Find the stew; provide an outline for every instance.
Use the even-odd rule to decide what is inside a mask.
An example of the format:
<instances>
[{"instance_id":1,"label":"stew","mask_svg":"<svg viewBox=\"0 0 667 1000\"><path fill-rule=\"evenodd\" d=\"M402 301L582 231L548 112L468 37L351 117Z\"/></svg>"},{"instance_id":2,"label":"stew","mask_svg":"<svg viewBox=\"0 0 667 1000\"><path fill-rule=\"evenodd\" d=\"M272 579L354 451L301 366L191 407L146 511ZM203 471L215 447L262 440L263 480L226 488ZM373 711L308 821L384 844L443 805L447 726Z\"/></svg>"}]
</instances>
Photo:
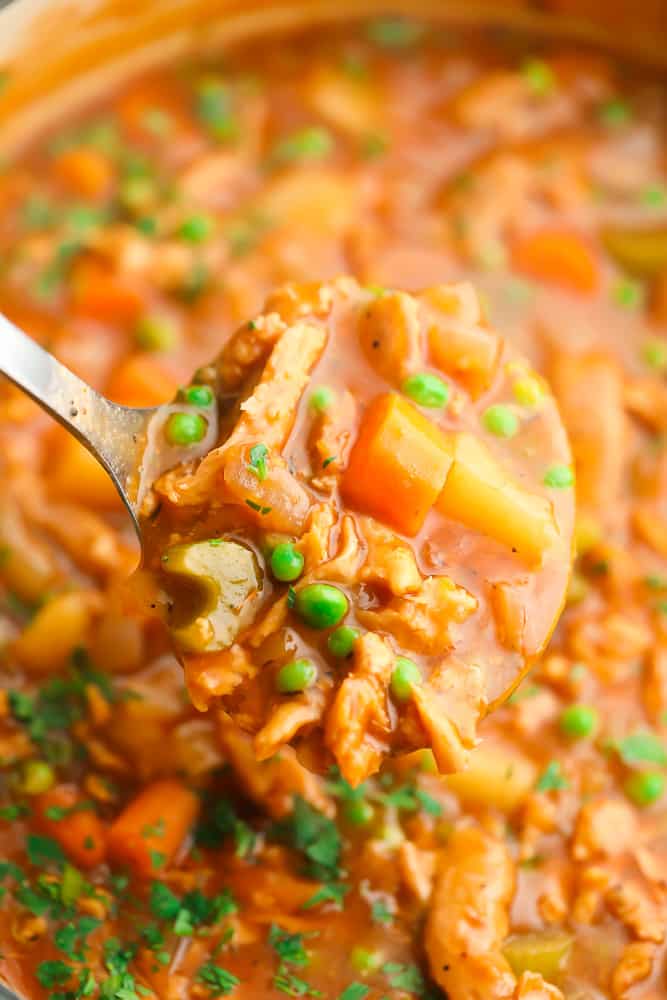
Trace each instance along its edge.
<instances>
[{"instance_id":1,"label":"stew","mask_svg":"<svg viewBox=\"0 0 667 1000\"><path fill-rule=\"evenodd\" d=\"M381 18L333 29L239 45L208 64L189 62L138 78L75 118L60 121L0 171L0 300L2 309L94 385L126 405L169 404L167 442L179 454L224 440L238 419L238 402L266 377L269 314L298 331L289 310L300 302L327 344L300 399L285 449L262 432L242 443L229 483L238 500L232 532L207 485L200 508L170 501L168 489L193 489L208 459L166 474L144 500L153 562L127 586L139 552L113 488L85 452L10 386L0 387L0 633L2 640L0 870L0 977L30 1000L317 996L333 1000L444 997L454 1000L658 1000L666 995L667 541L666 485L667 259L666 93L662 82L582 44L534 42L521 34ZM440 776L424 730L410 729L415 694L432 685L435 654L402 641L392 644L388 727L382 724L348 756L329 738L337 765L321 757L322 740L283 734L258 761L255 735L283 704L307 714L313 698L338 696L379 634L397 636L407 596L392 593L389 578L309 577L339 553L345 514L364 527L364 560L424 579L449 579L478 602L455 632L465 660L482 653L488 702L516 681L521 663L538 653L558 609L558 583L528 513L481 520L480 493L452 474L464 446L476 452L475 471L503 466L517 492L550 503L564 538L576 489L576 558L561 623L527 679L481 724L466 770ZM467 311L456 329L479 364L456 369L457 338L435 339L404 371L390 343L376 362L365 313L385 336L384 311L437 309L420 290L439 287L449 309ZM318 506L342 519L329 550L313 558L294 519ZM245 635L272 613L280 618L260 647L262 671L221 698L214 685L247 670ZM529 367L497 371L490 385L495 332ZM409 436L419 475L403 478L395 428ZM167 620L184 657L190 694L158 616L165 592ZM552 390L568 430L575 464L553 434ZM334 315L316 315L321 288L333 289ZM297 378L308 358L295 349L287 376ZM356 316L354 336L337 325L346 309ZM227 374L209 364L226 343ZM354 706L342 723L364 723Z\"/></svg>"},{"instance_id":2,"label":"stew","mask_svg":"<svg viewBox=\"0 0 667 1000\"><path fill-rule=\"evenodd\" d=\"M272 758L286 743L307 741L313 765L323 740L344 778L356 786L378 770L386 751L405 752L431 746L442 773L463 767L475 742L477 722L485 710L510 690L547 642L563 603L570 565L573 501L571 456L552 396L539 376L484 325L475 292L467 284L435 286L416 295L382 288L362 289L352 278L327 283L285 287L270 298L263 312L232 335L216 363L171 406L161 409L152 422L144 467L157 470L179 444L183 461L155 480L141 507L147 566L165 592L172 637L183 658L190 698L200 710L221 704L253 737L258 760ZM217 422L215 400L222 400L220 443L198 463L190 455ZM523 405L516 398L527 384L536 396Z\"/></svg>"}]
</instances>

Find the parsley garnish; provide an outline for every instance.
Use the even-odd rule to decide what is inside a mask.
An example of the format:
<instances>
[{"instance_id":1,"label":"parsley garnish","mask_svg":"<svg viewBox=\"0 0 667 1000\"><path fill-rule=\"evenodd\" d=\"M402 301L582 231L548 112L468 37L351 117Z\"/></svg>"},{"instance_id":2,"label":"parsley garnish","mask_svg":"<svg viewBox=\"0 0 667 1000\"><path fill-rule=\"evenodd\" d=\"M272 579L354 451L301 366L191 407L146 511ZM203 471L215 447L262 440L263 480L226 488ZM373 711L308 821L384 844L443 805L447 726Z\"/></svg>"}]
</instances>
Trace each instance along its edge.
<instances>
[{"instance_id":1,"label":"parsley garnish","mask_svg":"<svg viewBox=\"0 0 667 1000\"><path fill-rule=\"evenodd\" d=\"M26 850L30 863L38 867L43 867L51 863L62 864L65 862L65 857L61 847L53 838L46 836L35 834L28 834L26 841Z\"/></svg>"},{"instance_id":2,"label":"parsley garnish","mask_svg":"<svg viewBox=\"0 0 667 1000\"><path fill-rule=\"evenodd\" d=\"M544 792L561 790L567 788L569 784L568 780L562 773L561 766L558 761L552 760L546 767L540 776L535 787L538 792Z\"/></svg>"},{"instance_id":3,"label":"parsley garnish","mask_svg":"<svg viewBox=\"0 0 667 1000\"><path fill-rule=\"evenodd\" d=\"M304 946L304 938L302 934L296 933L291 934L273 923L269 930L269 943L282 962L301 967L306 966L309 962L309 957Z\"/></svg>"},{"instance_id":4,"label":"parsley garnish","mask_svg":"<svg viewBox=\"0 0 667 1000\"><path fill-rule=\"evenodd\" d=\"M302 904L301 909L310 909L322 903L331 902L339 906L343 904L344 898L349 890L349 886L341 883L325 883L309 899Z\"/></svg>"},{"instance_id":5,"label":"parsley garnish","mask_svg":"<svg viewBox=\"0 0 667 1000\"><path fill-rule=\"evenodd\" d=\"M249 457L248 469L256 476L259 481L265 481L268 471L268 449L265 444L259 443L250 448Z\"/></svg>"},{"instance_id":6,"label":"parsley garnish","mask_svg":"<svg viewBox=\"0 0 667 1000\"><path fill-rule=\"evenodd\" d=\"M422 975L418 967L414 964L408 965L390 962L382 966L382 971L386 976L391 987L398 990L404 990L411 993L415 993L419 996L423 995L425 987L425 983Z\"/></svg>"},{"instance_id":7,"label":"parsley garnish","mask_svg":"<svg viewBox=\"0 0 667 1000\"><path fill-rule=\"evenodd\" d=\"M248 498L247 498L245 502L249 507L262 515L266 515L270 513L273 507L267 506L263 506Z\"/></svg>"},{"instance_id":8,"label":"parsley garnish","mask_svg":"<svg viewBox=\"0 0 667 1000\"><path fill-rule=\"evenodd\" d=\"M625 764L631 765L644 762L657 764L661 766L667 764L667 751L661 740L652 732L648 730L639 730L616 742L615 747L619 755Z\"/></svg>"},{"instance_id":9,"label":"parsley garnish","mask_svg":"<svg viewBox=\"0 0 667 1000\"><path fill-rule=\"evenodd\" d=\"M338 1000L364 1000L370 991L369 987L359 982L353 982L346 987L338 996Z\"/></svg>"},{"instance_id":10,"label":"parsley garnish","mask_svg":"<svg viewBox=\"0 0 667 1000\"><path fill-rule=\"evenodd\" d=\"M227 970L211 961L207 961L199 969L197 973L197 981L209 987L212 996L225 996L232 992L240 983L239 979Z\"/></svg>"},{"instance_id":11,"label":"parsley garnish","mask_svg":"<svg viewBox=\"0 0 667 1000\"><path fill-rule=\"evenodd\" d=\"M273 984L276 989L292 997L318 997L322 996L321 991L313 988L305 981L286 970L282 970L273 978Z\"/></svg>"},{"instance_id":12,"label":"parsley garnish","mask_svg":"<svg viewBox=\"0 0 667 1000\"><path fill-rule=\"evenodd\" d=\"M341 841L337 826L298 795L294 801L293 812L284 819L273 824L270 830L271 836L303 853L307 862L305 872L312 877L328 882L335 881L339 874L339 864L341 849Z\"/></svg>"},{"instance_id":13,"label":"parsley garnish","mask_svg":"<svg viewBox=\"0 0 667 1000\"><path fill-rule=\"evenodd\" d=\"M71 967L62 960L49 960L41 962L37 967L36 975L39 982L42 986L48 989L61 985L68 981L71 977L72 971Z\"/></svg>"},{"instance_id":14,"label":"parsley garnish","mask_svg":"<svg viewBox=\"0 0 667 1000\"><path fill-rule=\"evenodd\" d=\"M373 923L382 924L390 924L393 920L393 914L387 906L384 900L378 899L371 904L371 918Z\"/></svg>"}]
</instances>

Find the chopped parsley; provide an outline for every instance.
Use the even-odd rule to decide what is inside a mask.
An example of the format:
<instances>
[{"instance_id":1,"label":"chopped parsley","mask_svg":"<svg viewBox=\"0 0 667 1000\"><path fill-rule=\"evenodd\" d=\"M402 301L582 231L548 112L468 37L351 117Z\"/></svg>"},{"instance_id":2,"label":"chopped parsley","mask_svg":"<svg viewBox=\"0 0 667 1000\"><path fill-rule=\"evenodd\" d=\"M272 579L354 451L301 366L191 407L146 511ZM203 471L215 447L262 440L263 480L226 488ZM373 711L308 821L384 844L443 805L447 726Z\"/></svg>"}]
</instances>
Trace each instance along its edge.
<instances>
[{"instance_id":1,"label":"chopped parsley","mask_svg":"<svg viewBox=\"0 0 667 1000\"><path fill-rule=\"evenodd\" d=\"M247 498L245 502L251 509L263 515L267 515L271 512L272 508L271 506L263 506L248 498Z\"/></svg>"},{"instance_id":2,"label":"chopped parsley","mask_svg":"<svg viewBox=\"0 0 667 1000\"><path fill-rule=\"evenodd\" d=\"M286 932L277 925L272 924L269 930L269 943L281 961L295 966L302 967L308 965L310 960L304 946L304 938L302 934Z\"/></svg>"},{"instance_id":3,"label":"chopped parsley","mask_svg":"<svg viewBox=\"0 0 667 1000\"><path fill-rule=\"evenodd\" d=\"M322 126L309 126L280 138L275 144L269 156L269 163L274 166L280 166L300 161L323 159L330 155L334 148L334 141L330 132Z\"/></svg>"},{"instance_id":4,"label":"chopped parsley","mask_svg":"<svg viewBox=\"0 0 667 1000\"><path fill-rule=\"evenodd\" d=\"M411 47L423 36L425 29L424 25L416 21L399 17L381 17L370 22L367 26L367 37L375 44L383 48L398 49Z\"/></svg>"},{"instance_id":5,"label":"chopped parsley","mask_svg":"<svg viewBox=\"0 0 667 1000\"><path fill-rule=\"evenodd\" d=\"M64 864L65 860L65 856L58 842L52 838L47 836L32 833L27 835L26 844L26 850L30 863L37 867L44 867L50 864Z\"/></svg>"},{"instance_id":6,"label":"chopped parsley","mask_svg":"<svg viewBox=\"0 0 667 1000\"><path fill-rule=\"evenodd\" d=\"M561 790L567 788L569 784L567 778L563 775L560 763L555 760L551 760L537 780L536 787L537 792L544 792Z\"/></svg>"},{"instance_id":7,"label":"chopped parsley","mask_svg":"<svg viewBox=\"0 0 667 1000\"><path fill-rule=\"evenodd\" d=\"M265 444L259 443L250 448L249 457L248 469L256 476L259 481L265 481L268 471L268 449Z\"/></svg>"},{"instance_id":8,"label":"chopped parsley","mask_svg":"<svg viewBox=\"0 0 667 1000\"><path fill-rule=\"evenodd\" d=\"M206 961L199 969L196 976L197 981L207 986L212 997L226 996L230 993L240 984L240 980L234 975L224 968L210 961Z\"/></svg>"},{"instance_id":9,"label":"chopped parsley","mask_svg":"<svg viewBox=\"0 0 667 1000\"><path fill-rule=\"evenodd\" d=\"M375 899L371 905L371 918L373 923L385 925L391 924L393 920L393 914L383 899Z\"/></svg>"},{"instance_id":10,"label":"chopped parsley","mask_svg":"<svg viewBox=\"0 0 667 1000\"><path fill-rule=\"evenodd\" d=\"M338 906L342 906L345 896L349 890L349 886L341 883L325 883L307 900L302 904L301 909L310 909L323 903L331 902Z\"/></svg>"},{"instance_id":11,"label":"chopped parsley","mask_svg":"<svg viewBox=\"0 0 667 1000\"><path fill-rule=\"evenodd\" d=\"M425 983L422 975L418 967L413 964L405 964L389 962L382 965L382 971L387 978L389 984L393 989L402 990L422 996L424 995L425 987Z\"/></svg>"},{"instance_id":12,"label":"chopped parsley","mask_svg":"<svg viewBox=\"0 0 667 1000\"><path fill-rule=\"evenodd\" d=\"M303 854L306 862L304 871L308 876L328 882L335 881L339 875L339 865L341 850L341 839L336 825L302 798L297 795L292 813L284 819L274 823L270 829L270 835L275 839L290 846Z\"/></svg>"},{"instance_id":13,"label":"chopped parsley","mask_svg":"<svg viewBox=\"0 0 667 1000\"><path fill-rule=\"evenodd\" d=\"M338 996L337 1000L364 1000L370 991L369 987L359 982L352 982Z\"/></svg>"},{"instance_id":14,"label":"chopped parsley","mask_svg":"<svg viewBox=\"0 0 667 1000\"><path fill-rule=\"evenodd\" d=\"M651 763L661 765L667 764L667 751L661 740L652 732L648 730L639 730L614 743L615 748L625 764L632 765L640 763Z\"/></svg>"},{"instance_id":15,"label":"chopped parsley","mask_svg":"<svg viewBox=\"0 0 667 1000\"><path fill-rule=\"evenodd\" d=\"M37 966L36 975L40 985L48 989L62 985L70 980L72 973L72 969L68 964L61 960L48 960L42 962Z\"/></svg>"}]
</instances>

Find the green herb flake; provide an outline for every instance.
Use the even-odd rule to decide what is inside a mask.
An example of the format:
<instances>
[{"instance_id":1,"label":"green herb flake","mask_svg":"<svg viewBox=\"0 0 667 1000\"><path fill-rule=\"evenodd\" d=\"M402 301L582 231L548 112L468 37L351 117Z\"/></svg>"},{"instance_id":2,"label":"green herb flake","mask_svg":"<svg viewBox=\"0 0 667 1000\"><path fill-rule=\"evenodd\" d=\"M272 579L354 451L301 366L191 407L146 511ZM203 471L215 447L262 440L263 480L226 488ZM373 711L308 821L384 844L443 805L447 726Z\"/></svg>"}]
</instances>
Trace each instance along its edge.
<instances>
[{"instance_id":1,"label":"green herb flake","mask_svg":"<svg viewBox=\"0 0 667 1000\"><path fill-rule=\"evenodd\" d=\"M339 995L337 1000L364 1000L368 995L370 991L369 987L359 982L352 982Z\"/></svg>"},{"instance_id":2,"label":"green herb flake","mask_svg":"<svg viewBox=\"0 0 667 1000\"><path fill-rule=\"evenodd\" d=\"M557 791L565 789L570 785L567 779L563 774L560 763L555 760L551 760L548 764L538 779L535 787L538 792L542 792Z\"/></svg>"},{"instance_id":3,"label":"green herb flake","mask_svg":"<svg viewBox=\"0 0 667 1000\"><path fill-rule=\"evenodd\" d=\"M42 962L37 966L36 975L40 985L47 989L62 985L70 980L72 973L72 969L68 964L61 960L48 960Z\"/></svg>"},{"instance_id":4,"label":"green herb flake","mask_svg":"<svg viewBox=\"0 0 667 1000\"><path fill-rule=\"evenodd\" d=\"M648 730L639 730L614 743L614 747L624 763L630 766L643 763L653 763L661 766L667 764L667 751L664 745L657 735Z\"/></svg>"},{"instance_id":5,"label":"green herb flake","mask_svg":"<svg viewBox=\"0 0 667 1000\"><path fill-rule=\"evenodd\" d=\"M268 514L272 511L272 506L263 506L248 498L247 498L245 502L248 507L264 516Z\"/></svg>"},{"instance_id":6,"label":"green herb flake","mask_svg":"<svg viewBox=\"0 0 667 1000\"><path fill-rule=\"evenodd\" d=\"M418 967L413 964L404 964L392 962L387 962L382 967L382 972L387 978L389 985L394 989L401 990L419 995L423 995L425 988L425 983L422 975Z\"/></svg>"},{"instance_id":7,"label":"green herb flake","mask_svg":"<svg viewBox=\"0 0 667 1000\"><path fill-rule=\"evenodd\" d=\"M274 145L269 155L269 164L273 166L282 166L301 161L309 161L326 159L334 150L334 140L330 132L322 126L309 126L280 138Z\"/></svg>"},{"instance_id":8,"label":"green herb flake","mask_svg":"<svg viewBox=\"0 0 667 1000\"><path fill-rule=\"evenodd\" d=\"M215 997L228 995L240 984L240 980L229 971L211 961L206 961L199 969L196 976L197 981L208 987L210 992L211 996Z\"/></svg>"},{"instance_id":9,"label":"green herb flake","mask_svg":"<svg viewBox=\"0 0 667 1000\"><path fill-rule=\"evenodd\" d=\"M281 961L299 967L307 966L310 960L304 945L304 938L302 934L296 933L290 933L284 930L277 925L272 924L269 930L268 940L270 945Z\"/></svg>"},{"instance_id":10,"label":"green herb flake","mask_svg":"<svg viewBox=\"0 0 667 1000\"><path fill-rule=\"evenodd\" d=\"M341 908L343 904L345 896L349 890L349 886L341 883L325 883L307 900L301 905L301 909L307 910L315 907L321 904L330 902Z\"/></svg>"},{"instance_id":11,"label":"green herb flake","mask_svg":"<svg viewBox=\"0 0 667 1000\"><path fill-rule=\"evenodd\" d=\"M262 443L258 443L250 448L249 457L248 469L256 476L259 481L264 481L268 473L268 449L266 445Z\"/></svg>"},{"instance_id":12,"label":"green herb flake","mask_svg":"<svg viewBox=\"0 0 667 1000\"><path fill-rule=\"evenodd\" d=\"M342 845L337 827L331 820L316 810L300 796L296 796L292 813L284 819L274 823L270 829L270 834L274 839L287 844L304 855L306 862L306 873L327 882L335 881L339 873L339 864Z\"/></svg>"},{"instance_id":13,"label":"green herb flake","mask_svg":"<svg viewBox=\"0 0 667 1000\"><path fill-rule=\"evenodd\" d=\"M385 901L381 899L375 899L371 905L371 918L373 923L383 925L387 925L393 923L394 914L388 907Z\"/></svg>"},{"instance_id":14,"label":"green herb flake","mask_svg":"<svg viewBox=\"0 0 667 1000\"><path fill-rule=\"evenodd\" d=\"M65 857L61 847L53 838L46 836L35 834L28 834L26 841L26 850L30 863L37 867L44 867L51 864L63 864L65 861Z\"/></svg>"},{"instance_id":15,"label":"green herb flake","mask_svg":"<svg viewBox=\"0 0 667 1000\"><path fill-rule=\"evenodd\" d=\"M632 109L627 103L619 99L610 99L602 104L598 110L598 119L603 126L610 128L616 128L624 126L628 124L632 121Z\"/></svg>"},{"instance_id":16,"label":"green herb flake","mask_svg":"<svg viewBox=\"0 0 667 1000\"><path fill-rule=\"evenodd\" d=\"M383 48L396 49L403 49L411 47L421 39L425 31L425 26L417 21L399 17L382 17L369 22L366 33L370 41Z\"/></svg>"},{"instance_id":17,"label":"green herb flake","mask_svg":"<svg viewBox=\"0 0 667 1000\"><path fill-rule=\"evenodd\" d=\"M520 72L522 77L531 93L536 96L543 97L549 96L555 91L557 82L553 71L549 64L540 59L528 59L522 64Z\"/></svg>"}]
</instances>

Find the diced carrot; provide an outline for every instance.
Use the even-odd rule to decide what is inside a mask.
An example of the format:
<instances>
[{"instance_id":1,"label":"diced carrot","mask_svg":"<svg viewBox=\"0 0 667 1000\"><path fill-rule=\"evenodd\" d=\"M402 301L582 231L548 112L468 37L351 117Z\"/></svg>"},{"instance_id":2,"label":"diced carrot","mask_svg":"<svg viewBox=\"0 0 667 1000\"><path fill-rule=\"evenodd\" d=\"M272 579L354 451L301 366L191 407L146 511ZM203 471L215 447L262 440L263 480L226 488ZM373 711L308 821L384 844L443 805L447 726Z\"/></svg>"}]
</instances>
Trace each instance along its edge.
<instances>
[{"instance_id":1,"label":"diced carrot","mask_svg":"<svg viewBox=\"0 0 667 1000\"><path fill-rule=\"evenodd\" d=\"M87 800L74 785L63 784L57 786L35 798L35 815L39 828L58 842L69 859L79 867L90 869L106 860L107 836L106 827Z\"/></svg>"},{"instance_id":2,"label":"diced carrot","mask_svg":"<svg viewBox=\"0 0 667 1000\"><path fill-rule=\"evenodd\" d=\"M562 286L568 289L585 294L593 293L597 289L599 281L599 266L593 250L585 238L576 232L556 230L541 230L518 240L512 247L512 262L518 270L537 279Z\"/></svg>"},{"instance_id":3,"label":"diced carrot","mask_svg":"<svg viewBox=\"0 0 667 1000\"><path fill-rule=\"evenodd\" d=\"M451 451L442 432L403 397L391 393L378 396L366 411L343 478L343 493L351 504L375 516L408 535L414 535L419 531L428 512L441 492L452 461Z\"/></svg>"},{"instance_id":4,"label":"diced carrot","mask_svg":"<svg viewBox=\"0 0 667 1000\"><path fill-rule=\"evenodd\" d=\"M175 778L156 781L146 787L119 815L110 828L108 841L110 857L117 863L125 865L141 877L149 877L170 864L179 852L198 815L199 801L197 795Z\"/></svg>"},{"instance_id":5,"label":"diced carrot","mask_svg":"<svg viewBox=\"0 0 667 1000\"><path fill-rule=\"evenodd\" d=\"M73 269L70 287L72 309L79 314L110 322L127 323L136 321L144 310L144 302L141 293L130 281L115 273L98 261L91 259L82 259Z\"/></svg>"},{"instance_id":6,"label":"diced carrot","mask_svg":"<svg viewBox=\"0 0 667 1000\"><path fill-rule=\"evenodd\" d=\"M53 442L53 451L49 466L51 490L55 496L84 504L99 510L114 510L122 507L122 502L109 476L95 458L71 435L58 428L54 431Z\"/></svg>"},{"instance_id":7,"label":"diced carrot","mask_svg":"<svg viewBox=\"0 0 667 1000\"><path fill-rule=\"evenodd\" d=\"M116 369L107 387L107 395L114 401L126 406L138 407L159 405L172 399L178 390L179 383L175 377L161 366L156 359L148 355L137 354L129 357Z\"/></svg>"},{"instance_id":8,"label":"diced carrot","mask_svg":"<svg viewBox=\"0 0 667 1000\"><path fill-rule=\"evenodd\" d=\"M114 168L108 157L98 150L85 147L79 147L66 150L60 154L54 161L54 168L57 178L68 188L73 192L85 198L100 198L108 193L113 180Z\"/></svg>"}]
</instances>

